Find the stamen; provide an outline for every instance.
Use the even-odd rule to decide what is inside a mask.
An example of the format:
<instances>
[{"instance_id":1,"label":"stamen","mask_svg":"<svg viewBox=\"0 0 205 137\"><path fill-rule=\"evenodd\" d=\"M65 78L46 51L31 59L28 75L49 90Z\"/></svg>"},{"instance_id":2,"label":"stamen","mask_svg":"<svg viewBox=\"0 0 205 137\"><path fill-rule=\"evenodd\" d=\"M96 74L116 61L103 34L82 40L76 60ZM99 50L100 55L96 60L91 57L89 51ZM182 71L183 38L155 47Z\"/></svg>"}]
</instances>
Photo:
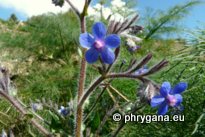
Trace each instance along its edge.
<instances>
[{"instance_id":1,"label":"stamen","mask_svg":"<svg viewBox=\"0 0 205 137\"><path fill-rule=\"evenodd\" d=\"M102 41L96 40L94 44L94 47L97 49L102 49L100 48L104 47L104 43Z\"/></svg>"},{"instance_id":2,"label":"stamen","mask_svg":"<svg viewBox=\"0 0 205 137\"><path fill-rule=\"evenodd\" d=\"M167 98L168 104L173 107L174 106L175 106L177 101L175 97L172 95L168 95Z\"/></svg>"}]
</instances>

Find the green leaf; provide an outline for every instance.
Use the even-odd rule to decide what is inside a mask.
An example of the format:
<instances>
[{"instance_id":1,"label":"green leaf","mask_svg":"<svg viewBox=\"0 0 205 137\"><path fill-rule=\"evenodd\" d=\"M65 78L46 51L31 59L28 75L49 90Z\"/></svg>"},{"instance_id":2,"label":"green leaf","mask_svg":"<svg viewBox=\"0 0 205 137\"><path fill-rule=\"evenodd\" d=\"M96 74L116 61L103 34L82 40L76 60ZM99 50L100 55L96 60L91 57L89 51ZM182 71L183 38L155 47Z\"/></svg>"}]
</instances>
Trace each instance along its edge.
<instances>
[{"instance_id":1,"label":"green leaf","mask_svg":"<svg viewBox=\"0 0 205 137\"><path fill-rule=\"evenodd\" d=\"M100 124L100 120L101 122L100 118L99 113L95 113L95 115L92 120L91 123L91 131L94 132L95 132Z\"/></svg>"},{"instance_id":2,"label":"green leaf","mask_svg":"<svg viewBox=\"0 0 205 137\"><path fill-rule=\"evenodd\" d=\"M51 122L50 126L51 130L53 130L55 132L60 131L62 128L62 123L60 121L58 116L49 110L49 112L52 118L51 117Z\"/></svg>"},{"instance_id":3,"label":"green leaf","mask_svg":"<svg viewBox=\"0 0 205 137\"><path fill-rule=\"evenodd\" d=\"M24 121L28 121L32 119L33 118L33 114L29 113L28 113L24 115L23 119Z\"/></svg>"}]
</instances>

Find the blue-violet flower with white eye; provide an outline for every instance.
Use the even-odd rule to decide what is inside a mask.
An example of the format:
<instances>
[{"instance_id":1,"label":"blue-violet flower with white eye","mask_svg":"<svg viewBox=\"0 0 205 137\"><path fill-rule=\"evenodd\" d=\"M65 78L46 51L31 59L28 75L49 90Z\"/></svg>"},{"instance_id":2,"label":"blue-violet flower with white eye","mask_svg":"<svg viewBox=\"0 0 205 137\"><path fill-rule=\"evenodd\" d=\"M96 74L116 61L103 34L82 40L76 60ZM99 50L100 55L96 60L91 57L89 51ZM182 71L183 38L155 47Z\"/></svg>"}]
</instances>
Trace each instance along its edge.
<instances>
[{"instance_id":1,"label":"blue-violet flower with white eye","mask_svg":"<svg viewBox=\"0 0 205 137\"><path fill-rule=\"evenodd\" d=\"M68 108L66 108L63 106L62 105L58 111L59 113L60 114L64 116L66 116L70 113L69 112Z\"/></svg>"},{"instance_id":2,"label":"blue-violet flower with white eye","mask_svg":"<svg viewBox=\"0 0 205 137\"><path fill-rule=\"evenodd\" d=\"M154 107L159 106L158 111L158 115L165 115L167 113L168 109L169 106L174 107L178 107L181 103L183 100L183 99L180 93L181 93L186 90L188 85L186 84L188 83L182 82L178 83L172 90L171 87L171 86L169 82L164 82L161 87L160 90L160 95L158 95L154 96L151 100L151 107Z\"/></svg>"},{"instance_id":3,"label":"blue-violet flower with white eye","mask_svg":"<svg viewBox=\"0 0 205 137\"><path fill-rule=\"evenodd\" d=\"M111 64L113 63L115 59L115 55L112 49L115 48L119 47L120 43L120 38L119 36L115 34L111 34L107 36L106 35L107 30L106 29L105 25L101 22L96 22L92 27L92 31L93 35L90 34L86 32L87 33L82 33L79 38L80 44L83 48L87 48L88 49L85 54L86 61L91 64L97 61L99 57L100 56L103 62L107 64Z\"/></svg>"}]
</instances>

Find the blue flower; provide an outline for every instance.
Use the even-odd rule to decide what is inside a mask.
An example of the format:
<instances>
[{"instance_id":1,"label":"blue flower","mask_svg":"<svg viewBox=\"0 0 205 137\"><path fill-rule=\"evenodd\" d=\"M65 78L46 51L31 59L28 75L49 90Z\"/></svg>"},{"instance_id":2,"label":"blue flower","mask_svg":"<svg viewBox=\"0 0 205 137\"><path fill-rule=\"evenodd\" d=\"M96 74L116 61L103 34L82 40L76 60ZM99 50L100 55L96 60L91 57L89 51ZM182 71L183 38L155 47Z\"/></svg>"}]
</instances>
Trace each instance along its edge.
<instances>
[{"instance_id":1,"label":"blue flower","mask_svg":"<svg viewBox=\"0 0 205 137\"><path fill-rule=\"evenodd\" d=\"M137 45L134 46L129 46L128 49L129 52L133 53L142 47L139 46Z\"/></svg>"},{"instance_id":2,"label":"blue flower","mask_svg":"<svg viewBox=\"0 0 205 137\"><path fill-rule=\"evenodd\" d=\"M70 113L69 112L68 108L66 108L63 106L62 105L58 111L59 113L60 114L64 116L66 116Z\"/></svg>"},{"instance_id":3,"label":"blue flower","mask_svg":"<svg viewBox=\"0 0 205 137\"><path fill-rule=\"evenodd\" d=\"M186 84L188 83L182 82L178 83L172 90L171 87L171 86L169 82L164 82L161 87L160 90L160 95L154 96L151 100L151 107L154 107L159 106L158 113L158 115L165 115L167 113L168 109L169 106L174 107L178 107L181 103L183 99L180 93L181 93L186 90L188 85Z\"/></svg>"},{"instance_id":4,"label":"blue flower","mask_svg":"<svg viewBox=\"0 0 205 137\"><path fill-rule=\"evenodd\" d=\"M146 65L144 66L138 70L133 73L136 75L140 75L145 73L149 71L147 70L149 70L147 66Z\"/></svg>"},{"instance_id":5,"label":"blue flower","mask_svg":"<svg viewBox=\"0 0 205 137\"><path fill-rule=\"evenodd\" d=\"M104 24L100 22L98 22L93 25L92 30L93 35L90 34L86 32L87 33L82 33L79 38L80 44L83 48L88 48L88 49L85 55L86 61L89 63L93 63L97 61L99 56L100 56L103 62L107 64L111 64L113 63L115 59L115 55L113 51L112 52L112 48L116 48L119 47L120 43L120 38L119 36L115 34L111 34L107 36L106 35L107 30Z\"/></svg>"},{"instance_id":6,"label":"blue flower","mask_svg":"<svg viewBox=\"0 0 205 137\"><path fill-rule=\"evenodd\" d=\"M33 111L42 110L43 109L43 105L40 103L31 103L31 109L32 107Z\"/></svg>"}]
</instances>

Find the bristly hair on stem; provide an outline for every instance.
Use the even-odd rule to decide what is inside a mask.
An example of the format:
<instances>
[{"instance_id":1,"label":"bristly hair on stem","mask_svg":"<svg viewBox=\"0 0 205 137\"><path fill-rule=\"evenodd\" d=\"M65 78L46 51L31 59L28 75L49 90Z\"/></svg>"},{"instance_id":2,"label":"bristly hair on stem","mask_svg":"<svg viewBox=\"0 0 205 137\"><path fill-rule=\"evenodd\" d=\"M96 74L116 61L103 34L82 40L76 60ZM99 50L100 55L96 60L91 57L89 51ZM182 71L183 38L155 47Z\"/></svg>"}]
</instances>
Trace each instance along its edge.
<instances>
[{"instance_id":1,"label":"bristly hair on stem","mask_svg":"<svg viewBox=\"0 0 205 137\"><path fill-rule=\"evenodd\" d=\"M86 25L85 16L87 15L87 11L88 7L91 2L91 0L85 0L84 9L83 7L83 11L81 14L78 10L70 1L71 0L66 0L78 17L80 21L81 34L82 33L86 32ZM78 89L77 93L78 97L77 102L79 102L81 98L82 94L83 96L85 82L86 74L86 64L87 64L84 56L81 61L80 72L79 82L78 85ZM82 132L81 128L83 120L83 110L82 106L77 106L77 111L75 117L76 121L75 126L76 124L75 135L76 137L80 137L82 136ZM84 55L86 50L84 48L83 51L83 55Z\"/></svg>"}]
</instances>

